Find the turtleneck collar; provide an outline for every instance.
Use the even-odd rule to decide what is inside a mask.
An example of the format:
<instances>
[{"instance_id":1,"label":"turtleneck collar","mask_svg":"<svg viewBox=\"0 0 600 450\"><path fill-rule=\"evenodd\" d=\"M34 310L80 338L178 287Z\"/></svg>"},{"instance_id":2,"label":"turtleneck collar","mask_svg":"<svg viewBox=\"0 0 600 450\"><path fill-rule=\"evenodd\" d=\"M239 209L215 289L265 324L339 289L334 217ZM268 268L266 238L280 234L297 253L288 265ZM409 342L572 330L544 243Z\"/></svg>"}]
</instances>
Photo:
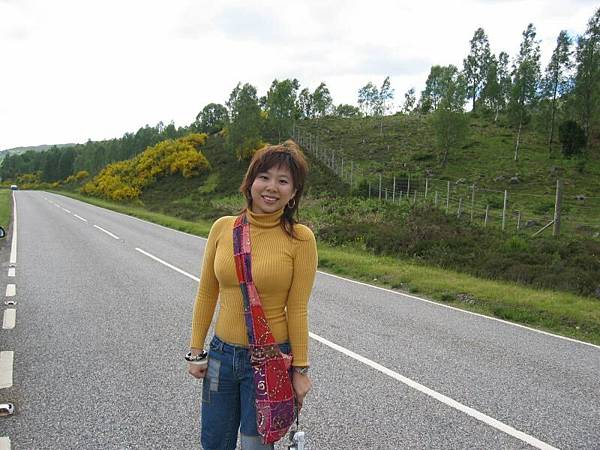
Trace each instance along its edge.
<instances>
[{"instance_id":1,"label":"turtleneck collar","mask_svg":"<svg viewBox=\"0 0 600 450\"><path fill-rule=\"evenodd\" d=\"M282 208L272 213L258 214L253 212L249 209L246 210L246 214L248 219L248 222L252 225L263 228L272 228L281 224L280 220L283 214L284 209Z\"/></svg>"}]
</instances>

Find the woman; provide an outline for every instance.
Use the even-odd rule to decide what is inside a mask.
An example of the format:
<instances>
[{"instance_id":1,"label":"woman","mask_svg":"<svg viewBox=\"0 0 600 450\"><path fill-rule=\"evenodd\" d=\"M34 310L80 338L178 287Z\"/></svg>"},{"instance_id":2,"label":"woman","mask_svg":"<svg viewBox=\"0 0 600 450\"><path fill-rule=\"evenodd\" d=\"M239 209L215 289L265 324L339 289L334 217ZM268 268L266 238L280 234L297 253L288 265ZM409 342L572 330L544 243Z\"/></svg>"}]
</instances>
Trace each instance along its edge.
<instances>
[{"instance_id":1,"label":"woman","mask_svg":"<svg viewBox=\"0 0 600 450\"><path fill-rule=\"evenodd\" d=\"M254 155L240 189L246 200L245 213L250 226L252 274L269 326L282 352L292 353L292 385L299 408L311 386L308 370L308 327L307 306L317 267L317 253L314 235L308 227L297 223L295 218L302 195L307 172L307 164L297 145L292 140L281 144L263 148ZM236 216L226 216L217 220L212 226L205 249L202 273L193 313L191 347L191 357L201 354L218 298L220 299L220 309L209 351L208 367L190 362L188 372L196 378L203 378L201 443L205 450L235 449L239 428L243 450L273 449L272 445L263 444L257 430L255 402L255 389L248 351L248 339L240 284L237 278L234 261L232 232Z\"/></svg>"}]
</instances>

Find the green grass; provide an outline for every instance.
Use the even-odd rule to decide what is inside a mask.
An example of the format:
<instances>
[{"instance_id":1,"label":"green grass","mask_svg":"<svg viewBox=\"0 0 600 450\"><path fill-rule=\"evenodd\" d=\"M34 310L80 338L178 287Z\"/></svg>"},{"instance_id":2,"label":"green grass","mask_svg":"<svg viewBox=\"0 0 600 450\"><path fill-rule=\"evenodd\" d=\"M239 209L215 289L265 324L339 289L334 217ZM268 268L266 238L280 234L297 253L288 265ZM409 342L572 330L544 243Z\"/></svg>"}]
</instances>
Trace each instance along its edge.
<instances>
[{"instance_id":1,"label":"green grass","mask_svg":"<svg viewBox=\"0 0 600 450\"><path fill-rule=\"evenodd\" d=\"M471 187L474 183L478 190L475 200L476 219L482 221L487 203L492 207L490 225L500 226L504 189L509 191L508 203L509 213L507 226L509 230L516 228L516 211L521 211L522 226L527 220L536 220L540 225L531 228L531 234L553 219L556 177L564 181L562 227L565 233L593 236L600 231L600 151L593 149L585 157L563 158L558 147L549 155L546 135L530 125L523 131L519 161L514 161L515 130L479 117L471 117L469 136L461 147L450 150L448 163L444 168L439 164L440 154L436 144L433 131L427 119L416 115L410 116L398 115L383 117L383 134L380 133L380 120L373 118L340 119L332 118L300 122L298 128L319 138L319 148L334 150L339 165L343 154L347 169L351 160L361 169L358 178L364 177L373 186L374 196L381 173L384 187L391 189L393 177L405 177L410 173L413 183L412 190L423 192L427 172L430 179L429 191L432 196L436 190L445 205L446 179L451 181L451 213L457 210L459 197L463 197L463 209L470 213ZM510 184L510 178L518 175L520 183ZM582 194L587 197L585 201L578 201L575 197ZM453 184L458 179L465 179L462 184ZM505 179L497 180L501 175Z\"/></svg>"},{"instance_id":2,"label":"green grass","mask_svg":"<svg viewBox=\"0 0 600 450\"><path fill-rule=\"evenodd\" d=\"M365 250L349 246L340 248L319 242L319 267L324 270L373 284L418 294L426 298L463 309L469 310L597 344L600 344L600 302L589 298L550 290L532 289L513 283L484 280L454 271L431 267L390 257L376 256ZM188 221L149 211L139 204L123 204L97 199L62 191L55 192L102 207L137 217L175 229L206 237L211 225L211 220Z\"/></svg>"},{"instance_id":3,"label":"green grass","mask_svg":"<svg viewBox=\"0 0 600 450\"><path fill-rule=\"evenodd\" d=\"M8 189L0 189L0 224L6 231L8 228L9 222L11 215L11 203L12 205L11 199L12 191Z\"/></svg>"}]
</instances>

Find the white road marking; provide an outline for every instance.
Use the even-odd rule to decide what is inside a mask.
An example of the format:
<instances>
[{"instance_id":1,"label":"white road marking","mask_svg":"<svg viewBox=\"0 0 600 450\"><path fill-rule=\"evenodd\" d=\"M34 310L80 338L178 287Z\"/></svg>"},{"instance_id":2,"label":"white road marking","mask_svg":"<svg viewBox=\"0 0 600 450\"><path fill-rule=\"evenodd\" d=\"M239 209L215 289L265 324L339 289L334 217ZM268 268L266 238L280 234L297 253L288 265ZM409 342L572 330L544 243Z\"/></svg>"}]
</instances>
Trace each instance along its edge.
<instances>
[{"instance_id":1,"label":"white road marking","mask_svg":"<svg viewBox=\"0 0 600 450\"><path fill-rule=\"evenodd\" d=\"M16 197L13 191L13 227L12 238L10 258L10 264L16 264L17 256L17 218Z\"/></svg>"},{"instance_id":2,"label":"white road marking","mask_svg":"<svg viewBox=\"0 0 600 450\"><path fill-rule=\"evenodd\" d=\"M400 292L354 280L325 272L317 271L321 274L340 279L353 283L380 290L397 295L407 297L434 305L440 307L451 309L455 311L476 316L510 325L549 336L569 341L574 343L587 345L595 348L600 349L599 345L594 344L555 334L516 323L511 322L490 316L488 316L470 311L443 304L430 300L425 299L409 294Z\"/></svg>"},{"instance_id":3,"label":"white road marking","mask_svg":"<svg viewBox=\"0 0 600 450\"><path fill-rule=\"evenodd\" d=\"M539 449L550 450L557 450L556 448L491 417L467 406L397 373L375 362L319 336L311 332L310 337L337 351L342 353L379 371L392 378L405 384L410 387L476 419L496 429L514 437L526 443Z\"/></svg>"},{"instance_id":4,"label":"white road marking","mask_svg":"<svg viewBox=\"0 0 600 450\"><path fill-rule=\"evenodd\" d=\"M12 308L7 308L9 309L5 309L3 317L3 329L12 329L15 327L16 319L16 309Z\"/></svg>"},{"instance_id":5,"label":"white road marking","mask_svg":"<svg viewBox=\"0 0 600 450\"><path fill-rule=\"evenodd\" d=\"M0 351L0 389L5 388L10 388L13 384L13 367L14 351Z\"/></svg>"},{"instance_id":6,"label":"white road marking","mask_svg":"<svg viewBox=\"0 0 600 450\"><path fill-rule=\"evenodd\" d=\"M197 282L199 282L199 278L192 275L188 273L183 270L178 268L145 251L139 248L135 248L135 250L145 255L166 266L184 275Z\"/></svg>"},{"instance_id":7,"label":"white road marking","mask_svg":"<svg viewBox=\"0 0 600 450\"><path fill-rule=\"evenodd\" d=\"M14 284L8 284L6 288L6 297L12 297L16 295L16 285Z\"/></svg>"},{"instance_id":8,"label":"white road marking","mask_svg":"<svg viewBox=\"0 0 600 450\"><path fill-rule=\"evenodd\" d=\"M361 362L405 384L410 387L419 391L447 405L497 429L537 448L547 450L556 450L555 448L533 437L463 404L399 374L377 363L310 332L309 336L335 350ZM199 278L192 275L137 247L135 250L180 273L195 281L199 281Z\"/></svg>"},{"instance_id":9,"label":"white road marking","mask_svg":"<svg viewBox=\"0 0 600 450\"><path fill-rule=\"evenodd\" d=\"M94 227L102 231L115 239L120 239L119 237L112 233L107 230L104 229L96 225L94 225Z\"/></svg>"},{"instance_id":10,"label":"white road marking","mask_svg":"<svg viewBox=\"0 0 600 450\"><path fill-rule=\"evenodd\" d=\"M76 214L74 214L74 216L84 222L88 222L86 221L88 220Z\"/></svg>"},{"instance_id":11,"label":"white road marking","mask_svg":"<svg viewBox=\"0 0 600 450\"><path fill-rule=\"evenodd\" d=\"M0 450L9 450L11 449L11 445L10 438L8 437L0 437Z\"/></svg>"},{"instance_id":12,"label":"white road marking","mask_svg":"<svg viewBox=\"0 0 600 450\"><path fill-rule=\"evenodd\" d=\"M409 294L388 289L336 275L321 271L316 271L320 274L376 289L391 293L400 296L404 296L440 307L451 309L458 312L476 316L510 325L534 332L576 343L585 345L600 349L600 346L594 344L563 336L512 322L462 309L419 297ZM165 226L132 216L114 211L107 210L119 215L162 228L171 232L175 232L206 241L206 238L170 228ZM87 203L85 204L98 209L108 210L101 207Z\"/></svg>"},{"instance_id":13,"label":"white road marking","mask_svg":"<svg viewBox=\"0 0 600 450\"><path fill-rule=\"evenodd\" d=\"M15 277L15 275L16 269L14 267L10 267L12 268L9 268L8 275L10 277Z\"/></svg>"},{"instance_id":14,"label":"white road marking","mask_svg":"<svg viewBox=\"0 0 600 450\"><path fill-rule=\"evenodd\" d=\"M70 214L71 214L71 211L65 208L62 208L64 211Z\"/></svg>"}]
</instances>

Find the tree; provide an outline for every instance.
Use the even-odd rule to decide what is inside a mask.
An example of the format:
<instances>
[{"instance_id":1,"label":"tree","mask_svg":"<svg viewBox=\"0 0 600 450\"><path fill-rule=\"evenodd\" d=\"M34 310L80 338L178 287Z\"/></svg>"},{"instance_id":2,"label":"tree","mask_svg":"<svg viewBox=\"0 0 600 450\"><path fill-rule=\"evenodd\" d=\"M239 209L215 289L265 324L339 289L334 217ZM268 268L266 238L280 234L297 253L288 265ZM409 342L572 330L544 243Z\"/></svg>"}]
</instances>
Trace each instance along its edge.
<instances>
[{"instance_id":1,"label":"tree","mask_svg":"<svg viewBox=\"0 0 600 450\"><path fill-rule=\"evenodd\" d=\"M227 109L224 105L216 103L209 103L200 111L196 117L195 127L197 131L203 132L209 134L213 134L222 130L226 125L229 119Z\"/></svg>"},{"instance_id":2,"label":"tree","mask_svg":"<svg viewBox=\"0 0 600 450\"><path fill-rule=\"evenodd\" d=\"M573 66L571 59L572 53L570 49L572 42L566 31L562 30L559 34L557 40L557 44L554 50L550 61L547 67L543 82L544 86L544 96L551 99L551 111L550 130L548 142L548 146L549 154L552 150L552 146L554 134L554 127L556 110L557 96L561 96L567 92L569 85L569 72Z\"/></svg>"},{"instance_id":3,"label":"tree","mask_svg":"<svg viewBox=\"0 0 600 450\"><path fill-rule=\"evenodd\" d=\"M278 141L282 141L282 135L290 133L294 121L298 115L297 96L297 92L299 88L299 83L297 79L287 79L280 82L276 78L272 83L266 97L266 106L268 121L272 128L276 130L278 135Z\"/></svg>"},{"instance_id":4,"label":"tree","mask_svg":"<svg viewBox=\"0 0 600 450\"><path fill-rule=\"evenodd\" d=\"M490 55L489 65L484 85L479 98L479 103L494 114L494 122L497 122L499 113L505 109L510 97L512 86L512 81L508 67L509 63L509 58L508 54L501 51L497 59L494 54Z\"/></svg>"},{"instance_id":5,"label":"tree","mask_svg":"<svg viewBox=\"0 0 600 450\"><path fill-rule=\"evenodd\" d=\"M334 116L342 118L347 118L360 117L361 113L359 108L355 106L347 104L341 104L336 106L334 110Z\"/></svg>"},{"instance_id":6,"label":"tree","mask_svg":"<svg viewBox=\"0 0 600 450\"><path fill-rule=\"evenodd\" d=\"M366 117L374 113L377 103L379 99L379 92L376 86L372 82L368 82L365 86L361 87L358 92L358 101L359 107L363 112Z\"/></svg>"},{"instance_id":7,"label":"tree","mask_svg":"<svg viewBox=\"0 0 600 450\"><path fill-rule=\"evenodd\" d=\"M588 22L588 26L586 32L578 38L576 53L576 59L577 65L575 81L575 94L577 107L586 136L586 145L589 147L591 143L593 125L596 120L597 122L600 111L600 7Z\"/></svg>"},{"instance_id":8,"label":"tree","mask_svg":"<svg viewBox=\"0 0 600 450\"><path fill-rule=\"evenodd\" d=\"M256 88L246 82L243 86L239 83L231 92L227 105L231 122L229 126L226 144L228 148L236 153L238 159L246 159L250 158L261 143L261 110L258 101Z\"/></svg>"},{"instance_id":9,"label":"tree","mask_svg":"<svg viewBox=\"0 0 600 450\"><path fill-rule=\"evenodd\" d=\"M383 135L383 116L389 111L390 107L390 101L393 100L394 94L394 89L391 88L391 83L388 75L384 80L377 96L375 104L375 115L380 116L380 135Z\"/></svg>"},{"instance_id":10,"label":"tree","mask_svg":"<svg viewBox=\"0 0 600 450\"><path fill-rule=\"evenodd\" d=\"M333 106L333 101L328 88L327 88L326 84L322 82L315 90L312 95L312 100L313 110L316 117L322 117L328 114L331 110Z\"/></svg>"},{"instance_id":11,"label":"tree","mask_svg":"<svg viewBox=\"0 0 600 450\"><path fill-rule=\"evenodd\" d=\"M431 69L426 82L425 89L421 92L420 106L421 112L426 113L437 109L442 99L446 94L450 83L457 78L458 70L454 65L444 66L434 65Z\"/></svg>"},{"instance_id":12,"label":"tree","mask_svg":"<svg viewBox=\"0 0 600 450\"><path fill-rule=\"evenodd\" d=\"M298 107L300 114L301 118L305 118L305 119L314 117L314 111L312 94L310 92L308 88L303 88L298 97Z\"/></svg>"},{"instance_id":13,"label":"tree","mask_svg":"<svg viewBox=\"0 0 600 450\"><path fill-rule=\"evenodd\" d=\"M380 89L379 90L379 94L376 103L376 114L382 116L388 112L391 107L390 103L394 97L394 90L391 86L390 78L388 75L384 80Z\"/></svg>"},{"instance_id":14,"label":"tree","mask_svg":"<svg viewBox=\"0 0 600 450\"><path fill-rule=\"evenodd\" d=\"M531 22L523 33L523 40L520 46L520 50L513 66L513 80L511 100L511 108L513 120L518 126L518 130L516 142L514 160L518 160L520 140L523 123L530 107L536 101L537 88L540 75L540 52L539 41L536 40L536 30Z\"/></svg>"},{"instance_id":15,"label":"tree","mask_svg":"<svg viewBox=\"0 0 600 450\"><path fill-rule=\"evenodd\" d=\"M476 101L480 94L488 75L491 59L491 55L489 41L487 36L482 28L478 28L475 32L470 42L470 52L463 62L463 72L467 86L469 96L472 100L472 110L475 110L476 105Z\"/></svg>"},{"instance_id":16,"label":"tree","mask_svg":"<svg viewBox=\"0 0 600 450\"><path fill-rule=\"evenodd\" d=\"M468 130L468 119L464 112L464 105L466 98L466 81L463 75L458 72L455 67L453 72L451 69L444 72L453 74L449 78L445 80L444 90L440 92L440 98L437 107L432 116L432 124L434 128L436 136L436 140L443 153L442 158L442 166L447 164L449 150L459 145L465 140Z\"/></svg>"},{"instance_id":17,"label":"tree","mask_svg":"<svg viewBox=\"0 0 600 450\"><path fill-rule=\"evenodd\" d=\"M416 102L415 89L416 88L412 87L404 94L404 102L402 108L402 112L407 114L413 111Z\"/></svg>"}]
</instances>

